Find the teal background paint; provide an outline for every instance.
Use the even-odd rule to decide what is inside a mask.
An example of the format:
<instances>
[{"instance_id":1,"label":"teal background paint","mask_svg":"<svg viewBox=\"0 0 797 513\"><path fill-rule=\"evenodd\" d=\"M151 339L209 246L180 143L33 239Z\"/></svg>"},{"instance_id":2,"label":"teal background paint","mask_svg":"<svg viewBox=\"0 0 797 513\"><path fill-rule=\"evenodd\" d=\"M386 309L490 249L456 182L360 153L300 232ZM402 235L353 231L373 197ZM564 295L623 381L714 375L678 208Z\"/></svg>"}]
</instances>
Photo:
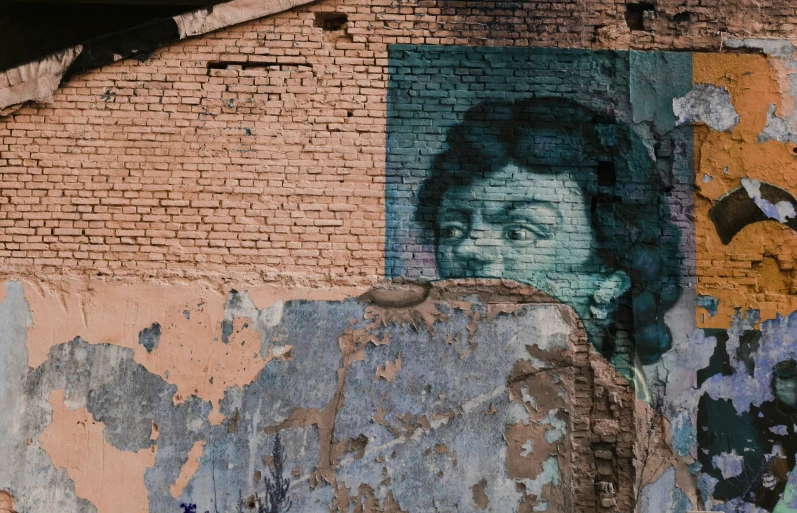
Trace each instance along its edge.
<instances>
[{"instance_id":1,"label":"teal background paint","mask_svg":"<svg viewBox=\"0 0 797 513\"><path fill-rule=\"evenodd\" d=\"M657 52L595 51L576 49L393 45L389 49L389 70L387 108L386 212L386 277L438 279L433 248L430 242L422 240L421 229L414 220L418 188L428 173L432 160L443 148L447 130L458 123L467 109L486 99L512 100L537 97L567 97L595 110L608 113L631 125L656 154L659 168L671 181L670 200L672 221L682 229L683 280L691 283L693 275L694 247L693 227L685 210L692 205L693 153L691 126L675 127L676 119L672 111L672 99L686 94L692 87L692 59L689 53Z\"/></svg>"}]
</instances>

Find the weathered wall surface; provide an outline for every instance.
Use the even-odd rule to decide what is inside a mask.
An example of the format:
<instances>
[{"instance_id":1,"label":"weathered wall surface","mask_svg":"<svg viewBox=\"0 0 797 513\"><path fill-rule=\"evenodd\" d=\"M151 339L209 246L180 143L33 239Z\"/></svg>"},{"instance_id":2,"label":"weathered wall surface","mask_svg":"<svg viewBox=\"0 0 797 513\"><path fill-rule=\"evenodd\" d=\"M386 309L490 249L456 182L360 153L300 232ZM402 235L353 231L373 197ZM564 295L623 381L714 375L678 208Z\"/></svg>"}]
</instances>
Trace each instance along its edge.
<instances>
[{"instance_id":1,"label":"weathered wall surface","mask_svg":"<svg viewBox=\"0 0 797 513\"><path fill-rule=\"evenodd\" d=\"M46 102L15 106L0 119L0 289L0 461L0 511L161 512L305 511L420 512L455 511L584 512L797 511L797 353L791 320L796 308L794 278L797 218L793 173L796 146L794 6L696 3L368 2L326 0L224 29L225 24L252 18L241 10L205 13L218 30L67 78Z\"/></svg>"},{"instance_id":2,"label":"weathered wall surface","mask_svg":"<svg viewBox=\"0 0 797 513\"><path fill-rule=\"evenodd\" d=\"M22 511L50 511L55 505L71 511L178 511L180 503L194 503L211 510L232 511L255 495L269 471L275 437L280 436L294 510L426 511L430 508L499 511L547 507L554 511L596 508L599 502L591 475L598 469L625 509L635 500L630 486L632 434L618 435L617 426L633 423L633 391L592 348L572 310L528 287L502 282L443 281L432 287L379 288L353 299L340 290L340 301L296 300L271 302L260 290L228 290L227 295L197 285L100 286L101 305L91 301L85 290L65 299L64 311L82 309L85 323L78 327L60 326L58 335L36 328L37 312L47 311L49 298L33 287L9 281L1 315L9 327L4 346L17 363L31 361L31 366L16 365L3 381L9 431L2 449L25 468L4 467L0 479L14 494ZM106 327L111 311L127 310L124 326L145 326L140 332ZM144 297L161 297L160 303L137 309ZM254 372L235 380L245 365ZM243 351L244 361L225 362ZM588 418L603 426L597 433ZM593 472L574 473L575 466Z\"/></svg>"},{"instance_id":3,"label":"weathered wall surface","mask_svg":"<svg viewBox=\"0 0 797 513\"><path fill-rule=\"evenodd\" d=\"M326 2L176 43L139 60L127 60L70 78L54 95L52 103L26 108L3 119L3 248L4 265L47 272L74 268L106 273L273 272L363 280L383 273L386 104L390 45L409 44L496 46L545 46L628 49L631 38L624 4L600 4L596 10L576 2L552 8L530 3L468 5L446 2L374 3ZM644 16L646 31L634 30L634 49L717 51L732 36L787 35L794 20L793 9L746 9L743 4L728 6L664 4ZM340 12L348 16L344 27L317 17L315 12Z\"/></svg>"}]
</instances>

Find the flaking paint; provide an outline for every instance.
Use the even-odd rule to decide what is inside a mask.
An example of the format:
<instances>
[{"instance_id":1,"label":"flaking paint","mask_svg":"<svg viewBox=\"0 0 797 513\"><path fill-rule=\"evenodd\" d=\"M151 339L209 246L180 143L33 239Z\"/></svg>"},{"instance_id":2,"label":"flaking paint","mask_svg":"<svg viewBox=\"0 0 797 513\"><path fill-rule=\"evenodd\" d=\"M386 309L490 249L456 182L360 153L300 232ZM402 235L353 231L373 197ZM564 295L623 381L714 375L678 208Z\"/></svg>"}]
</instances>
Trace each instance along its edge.
<instances>
[{"instance_id":1,"label":"flaking paint","mask_svg":"<svg viewBox=\"0 0 797 513\"><path fill-rule=\"evenodd\" d=\"M147 493L144 478L145 471L154 465L157 448L156 444L135 452L119 450L107 443L104 437L104 426L102 422L97 422L85 408L69 408L63 390L55 390L48 396L52 409L52 422L39 436L41 447L48 454L56 468L65 469L70 478L74 481L76 494L92 503L99 513L145 513L149 511Z\"/></svg>"}]
</instances>

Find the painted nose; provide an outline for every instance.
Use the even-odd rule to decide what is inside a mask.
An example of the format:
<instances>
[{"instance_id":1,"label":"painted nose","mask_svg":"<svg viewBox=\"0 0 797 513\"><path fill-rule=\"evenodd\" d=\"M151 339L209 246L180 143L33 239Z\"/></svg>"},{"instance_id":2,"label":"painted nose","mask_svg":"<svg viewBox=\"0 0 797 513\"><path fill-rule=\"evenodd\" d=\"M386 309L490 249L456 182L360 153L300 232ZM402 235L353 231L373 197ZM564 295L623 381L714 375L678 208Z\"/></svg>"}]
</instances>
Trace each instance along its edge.
<instances>
[{"instance_id":1,"label":"painted nose","mask_svg":"<svg viewBox=\"0 0 797 513\"><path fill-rule=\"evenodd\" d=\"M454 253L455 257L462 268L466 270L469 276L478 277L500 277L501 255L498 245L499 241L490 237L486 231L477 229L472 229L466 238L459 244Z\"/></svg>"}]
</instances>

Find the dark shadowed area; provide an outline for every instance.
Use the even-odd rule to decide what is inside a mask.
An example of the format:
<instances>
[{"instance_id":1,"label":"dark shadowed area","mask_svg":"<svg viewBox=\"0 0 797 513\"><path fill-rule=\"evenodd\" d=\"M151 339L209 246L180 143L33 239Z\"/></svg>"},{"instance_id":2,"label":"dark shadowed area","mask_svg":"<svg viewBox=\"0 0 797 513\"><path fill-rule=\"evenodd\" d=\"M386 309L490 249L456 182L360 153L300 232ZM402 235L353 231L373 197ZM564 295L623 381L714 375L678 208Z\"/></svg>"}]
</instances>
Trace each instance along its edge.
<instances>
[{"instance_id":1,"label":"dark shadowed area","mask_svg":"<svg viewBox=\"0 0 797 513\"><path fill-rule=\"evenodd\" d=\"M115 0L79 2L68 1L46 2L23 0L11 2L0 1L0 70L5 70L35 60L55 52L92 39L121 32L145 24L216 3L211 0Z\"/></svg>"}]
</instances>

